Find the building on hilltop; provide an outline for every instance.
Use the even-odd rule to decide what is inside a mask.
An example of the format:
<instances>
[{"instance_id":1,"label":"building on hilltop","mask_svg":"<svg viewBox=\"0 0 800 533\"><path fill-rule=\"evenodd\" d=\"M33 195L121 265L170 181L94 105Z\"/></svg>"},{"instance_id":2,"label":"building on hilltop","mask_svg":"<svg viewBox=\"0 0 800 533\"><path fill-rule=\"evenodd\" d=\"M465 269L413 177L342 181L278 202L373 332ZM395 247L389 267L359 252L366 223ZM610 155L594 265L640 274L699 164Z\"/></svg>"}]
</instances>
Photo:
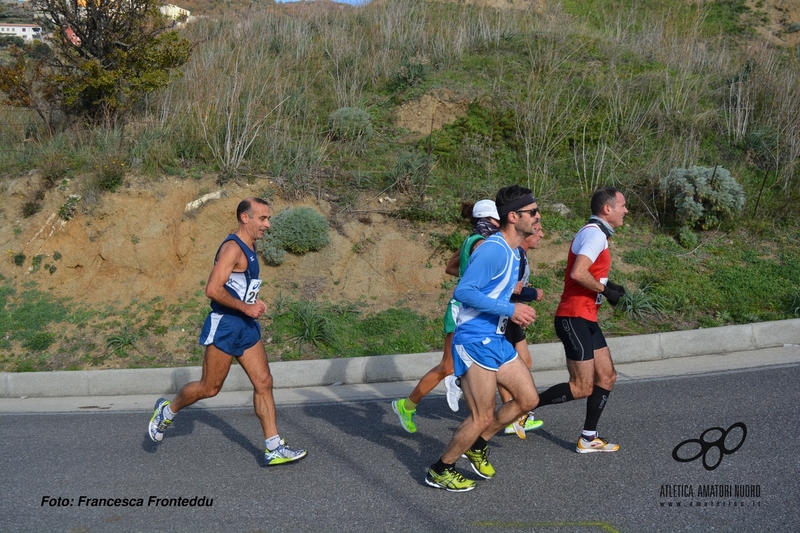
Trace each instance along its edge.
<instances>
[{"instance_id":1,"label":"building on hilltop","mask_svg":"<svg viewBox=\"0 0 800 533\"><path fill-rule=\"evenodd\" d=\"M173 20L182 20L184 21L190 17L190 11L175 5L171 4L165 4L159 7L160 12L166 17Z\"/></svg>"},{"instance_id":2,"label":"building on hilltop","mask_svg":"<svg viewBox=\"0 0 800 533\"><path fill-rule=\"evenodd\" d=\"M32 24L0 23L0 36L20 37L25 40L41 39L43 37L41 33L42 29L40 25Z\"/></svg>"}]
</instances>

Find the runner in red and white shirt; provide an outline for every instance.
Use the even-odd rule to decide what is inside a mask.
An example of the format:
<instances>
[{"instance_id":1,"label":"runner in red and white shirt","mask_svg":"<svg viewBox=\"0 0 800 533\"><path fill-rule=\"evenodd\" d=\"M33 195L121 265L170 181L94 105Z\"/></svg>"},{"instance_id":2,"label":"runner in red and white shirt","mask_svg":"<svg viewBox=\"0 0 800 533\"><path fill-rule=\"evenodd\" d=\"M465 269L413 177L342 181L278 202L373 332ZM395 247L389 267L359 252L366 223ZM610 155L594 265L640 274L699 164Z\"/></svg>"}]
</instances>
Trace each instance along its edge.
<instances>
[{"instance_id":1,"label":"runner in red and white shirt","mask_svg":"<svg viewBox=\"0 0 800 533\"><path fill-rule=\"evenodd\" d=\"M582 435L575 446L578 453L601 452L613 452L619 450L619 445L609 443L597 436L597 425L616 379L616 373L607 343L597 322L597 312L604 299L614 306L626 292L623 287L608 281L611 259L608 242L615 229L622 226L627 211L625 198L620 191L611 186L596 190L591 199L592 216L587 224L577 232L570 246L566 271L564 289L555 317L555 330L564 345L570 379L568 383L562 383L549 388L540 395L539 407L587 398L587 409Z\"/></svg>"}]
</instances>

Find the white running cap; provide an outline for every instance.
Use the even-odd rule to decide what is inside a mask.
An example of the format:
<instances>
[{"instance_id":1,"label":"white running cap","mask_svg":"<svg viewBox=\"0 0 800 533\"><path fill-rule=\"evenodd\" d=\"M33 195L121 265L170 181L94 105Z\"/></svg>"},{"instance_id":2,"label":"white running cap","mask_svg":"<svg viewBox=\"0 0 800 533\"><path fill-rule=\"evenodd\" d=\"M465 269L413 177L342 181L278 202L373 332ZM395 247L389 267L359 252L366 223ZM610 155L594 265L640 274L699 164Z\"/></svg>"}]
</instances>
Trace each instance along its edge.
<instances>
[{"instance_id":1,"label":"white running cap","mask_svg":"<svg viewBox=\"0 0 800 533\"><path fill-rule=\"evenodd\" d=\"M495 202L488 199L478 201L474 204L472 214L475 219L483 218L492 218L499 221L500 217L496 208Z\"/></svg>"}]
</instances>

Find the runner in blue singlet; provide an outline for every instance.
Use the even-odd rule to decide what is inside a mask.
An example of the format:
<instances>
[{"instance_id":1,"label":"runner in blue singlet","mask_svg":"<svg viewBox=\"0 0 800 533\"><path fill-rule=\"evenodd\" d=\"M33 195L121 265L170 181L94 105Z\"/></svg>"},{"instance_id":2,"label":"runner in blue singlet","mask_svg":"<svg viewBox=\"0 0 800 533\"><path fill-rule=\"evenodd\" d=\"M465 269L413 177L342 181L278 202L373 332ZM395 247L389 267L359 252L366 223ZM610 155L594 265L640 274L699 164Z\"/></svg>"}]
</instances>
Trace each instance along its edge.
<instances>
[{"instance_id":1,"label":"runner in blue singlet","mask_svg":"<svg viewBox=\"0 0 800 533\"><path fill-rule=\"evenodd\" d=\"M266 304L257 297L261 283L255 243L269 229L270 207L264 199L250 198L241 201L237 209L238 229L224 240L219 249L206 288L206 294L211 300L211 310L202 329L199 342L205 347L201 380L186 384L171 402L163 398L158 399L148 427L148 433L153 442L159 443L174 417L180 410L202 399L216 396L222 387L235 356L254 385L254 407L263 429L265 440L264 465L271 466L292 462L307 456L306 450L290 449L279 435L275 418L275 407L272 389L273 380L260 334L260 326L257 319L266 312Z\"/></svg>"}]
</instances>

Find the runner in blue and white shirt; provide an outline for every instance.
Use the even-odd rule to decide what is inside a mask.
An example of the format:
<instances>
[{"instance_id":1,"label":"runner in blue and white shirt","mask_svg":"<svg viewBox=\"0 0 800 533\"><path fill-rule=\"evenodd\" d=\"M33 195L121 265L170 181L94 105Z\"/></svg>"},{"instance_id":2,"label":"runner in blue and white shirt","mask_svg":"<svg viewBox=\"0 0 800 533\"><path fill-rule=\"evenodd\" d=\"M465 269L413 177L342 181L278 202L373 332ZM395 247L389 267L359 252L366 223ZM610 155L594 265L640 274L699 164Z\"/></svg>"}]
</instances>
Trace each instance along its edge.
<instances>
[{"instance_id":1,"label":"runner in blue and white shirt","mask_svg":"<svg viewBox=\"0 0 800 533\"><path fill-rule=\"evenodd\" d=\"M517 249L525 238L539 229L536 221L538 206L530 190L516 185L499 190L495 201L500 219L500 231L489 238L471 255L469 265L455 291L454 297L462 303L453 344L455 375L460 376L464 399L470 414L456 430L451 441L438 461L429 468L425 481L428 485L454 492L463 492L475 489L475 482L466 478L455 469L455 463L462 455L468 459L477 474L486 479L495 476L495 470L488 461L488 440L501 429L536 406L538 398L530 371L517 355L515 348L505 339L504 332L508 319L525 328L537 318L534 309L523 303L511 303L510 298L518 280L519 256ZM499 384L512 394L513 400L503 404L495 414L496 391Z\"/></svg>"}]
</instances>

